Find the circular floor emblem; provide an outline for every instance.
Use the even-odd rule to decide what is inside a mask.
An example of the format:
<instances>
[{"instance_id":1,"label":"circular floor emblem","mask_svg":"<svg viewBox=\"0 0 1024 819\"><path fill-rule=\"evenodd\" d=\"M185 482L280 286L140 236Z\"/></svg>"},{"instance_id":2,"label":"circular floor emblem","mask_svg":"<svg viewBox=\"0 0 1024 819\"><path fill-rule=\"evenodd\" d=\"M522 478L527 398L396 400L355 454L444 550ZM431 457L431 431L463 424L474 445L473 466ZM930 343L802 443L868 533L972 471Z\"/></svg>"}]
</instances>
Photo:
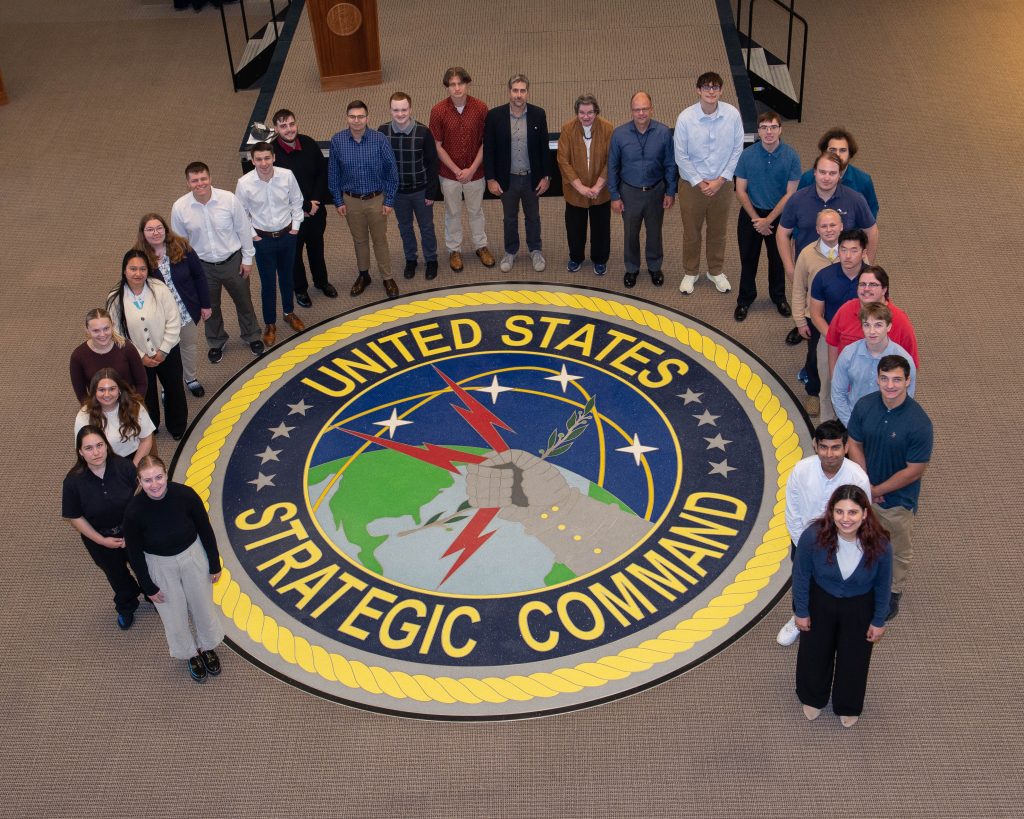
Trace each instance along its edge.
<instances>
[{"instance_id":1,"label":"circular floor emblem","mask_svg":"<svg viewBox=\"0 0 1024 819\"><path fill-rule=\"evenodd\" d=\"M444 718L512 718L583 707L630 693L685 670L721 649L757 620L784 589L789 573L783 485L808 438L794 400L765 367L738 344L690 318L622 295L573 288L477 286L421 294L348 313L275 348L228 384L197 423L174 469L207 501L222 547L225 571L214 591L234 646L266 669L307 689L354 705L412 716Z\"/></svg>"}]
</instances>

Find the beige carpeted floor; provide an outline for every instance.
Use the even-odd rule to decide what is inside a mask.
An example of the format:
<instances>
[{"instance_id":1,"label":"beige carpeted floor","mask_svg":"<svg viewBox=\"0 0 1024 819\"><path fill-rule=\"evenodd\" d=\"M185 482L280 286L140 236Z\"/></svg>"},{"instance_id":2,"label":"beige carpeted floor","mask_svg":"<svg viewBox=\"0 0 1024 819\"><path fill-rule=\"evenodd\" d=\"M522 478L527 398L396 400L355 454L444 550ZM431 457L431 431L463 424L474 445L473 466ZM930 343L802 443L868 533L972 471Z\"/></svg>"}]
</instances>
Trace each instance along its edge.
<instances>
[{"instance_id":1,"label":"beige carpeted floor","mask_svg":"<svg viewBox=\"0 0 1024 819\"><path fill-rule=\"evenodd\" d=\"M795 653L773 643L786 603L723 653L665 685L604 707L540 720L495 724L422 723L361 712L308 696L225 651L225 675L200 689L168 658L157 617L145 612L127 635L116 630L102 579L59 514L59 481L73 459L70 429L74 404L66 373L67 354L81 338L81 316L113 282L140 213L163 210L183 191L182 167L198 157L212 165L215 185L231 188L238 175L236 148L257 93L231 94L218 15L170 11L170 0L8 0L0 5L0 61L12 104L0 110L0 228L5 355L0 360L5 445L0 490L7 534L0 583L0 634L3 639L0 816L602 816L845 816L996 817L1021 815L1024 723L1018 701L1022 570L1018 542L1022 383L1016 363L1023 347L1014 308L1024 241L1014 223L1022 201L1016 157L1022 111L1024 16L1011 0L800 3L812 26L807 111L784 135L808 162L820 131L844 123L862 142L857 164L874 174L880 200L881 258L892 277L894 298L913 318L924 354L919 398L936 422L937 452L925 480L913 577L901 614L875 655L865 717L849 732L831 718L805 723L792 690ZM463 62L481 78L475 93L496 105L508 66L524 67L542 87L545 72L564 70L589 81L613 119L622 121L626 89L699 70L663 32L692 13L689 3L652 2L565 4L582 23L565 32L554 4L525 0L499 5L381 1L382 18L393 22L383 48L413 72L387 82L420 82L419 66ZM732 322L733 300L702 286L692 298L641 281L636 291L720 326L790 379L799 356L780 342L788 325L762 300L742 326ZM567 281L560 202L547 200L543 212L551 280ZM328 235L332 276L342 286L353 273L348 233L333 219ZM216 388L249 358L234 344L221 364L200 369L208 388ZM675 210L668 216L666 272L679 271L682 231ZM661 118L671 120L688 99L685 83L655 98ZM544 98L552 127L570 114L566 98ZM349 307L347 295L334 304L316 298L312 319ZM594 11L627 28L629 37L608 38ZM556 43L575 48L573 60L548 63ZM400 29L402 6L419 15L416 31ZM488 230L497 239L501 219L488 204ZM613 265L604 286L617 289L622 268ZM420 115L442 89L425 90Z\"/></svg>"}]
</instances>

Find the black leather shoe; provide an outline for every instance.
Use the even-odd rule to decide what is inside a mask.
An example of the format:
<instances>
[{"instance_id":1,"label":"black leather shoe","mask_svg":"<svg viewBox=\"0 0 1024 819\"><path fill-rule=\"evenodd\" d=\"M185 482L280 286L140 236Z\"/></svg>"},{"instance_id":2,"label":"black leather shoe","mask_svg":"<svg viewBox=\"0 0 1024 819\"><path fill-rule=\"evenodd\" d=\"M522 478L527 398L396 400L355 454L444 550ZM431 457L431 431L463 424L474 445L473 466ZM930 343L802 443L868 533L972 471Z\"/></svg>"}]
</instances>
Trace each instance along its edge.
<instances>
[{"instance_id":1,"label":"black leather shoe","mask_svg":"<svg viewBox=\"0 0 1024 819\"><path fill-rule=\"evenodd\" d=\"M265 352L265 346L262 341L258 339L250 343L250 350L254 356L258 356Z\"/></svg>"},{"instance_id":2,"label":"black leather shoe","mask_svg":"<svg viewBox=\"0 0 1024 819\"><path fill-rule=\"evenodd\" d=\"M207 671L200 656L196 655L188 659L188 668L191 678L198 683L204 682L207 676Z\"/></svg>"},{"instance_id":3,"label":"black leather shoe","mask_svg":"<svg viewBox=\"0 0 1024 819\"><path fill-rule=\"evenodd\" d=\"M213 649L206 651L200 651L199 656L206 670L210 676L218 676L221 672L221 664L217 655Z\"/></svg>"},{"instance_id":4,"label":"black leather shoe","mask_svg":"<svg viewBox=\"0 0 1024 819\"><path fill-rule=\"evenodd\" d=\"M324 296L332 299L338 297L338 292L334 286L328 282L322 287L316 286L322 292Z\"/></svg>"},{"instance_id":5,"label":"black leather shoe","mask_svg":"<svg viewBox=\"0 0 1024 819\"><path fill-rule=\"evenodd\" d=\"M210 348L208 351L208 358L211 363L217 363L221 361L223 357L223 348Z\"/></svg>"},{"instance_id":6,"label":"black leather shoe","mask_svg":"<svg viewBox=\"0 0 1024 819\"><path fill-rule=\"evenodd\" d=\"M650 271L651 280L654 286L662 286L664 282L664 276L662 271Z\"/></svg>"},{"instance_id":7,"label":"black leather shoe","mask_svg":"<svg viewBox=\"0 0 1024 819\"><path fill-rule=\"evenodd\" d=\"M893 620L898 615L901 593L892 592L890 598L890 604L888 613L886 617L886 622Z\"/></svg>"},{"instance_id":8,"label":"black leather shoe","mask_svg":"<svg viewBox=\"0 0 1024 819\"><path fill-rule=\"evenodd\" d=\"M631 272L625 272L623 282L626 288L633 288L636 283L639 271L635 271Z\"/></svg>"},{"instance_id":9,"label":"black leather shoe","mask_svg":"<svg viewBox=\"0 0 1024 819\"><path fill-rule=\"evenodd\" d=\"M400 295L398 286L393 279L385 279L383 282L386 294L388 299L395 299Z\"/></svg>"},{"instance_id":10,"label":"black leather shoe","mask_svg":"<svg viewBox=\"0 0 1024 819\"><path fill-rule=\"evenodd\" d=\"M792 313L791 307L787 301L784 299L780 301L775 303L778 311L781 316L785 317L790 317Z\"/></svg>"},{"instance_id":11,"label":"black leather shoe","mask_svg":"<svg viewBox=\"0 0 1024 819\"><path fill-rule=\"evenodd\" d=\"M304 308L309 308L313 305L310 296L308 295L308 291L301 292L296 290L294 294L295 301L298 305Z\"/></svg>"},{"instance_id":12,"label":"black leather shoe","mask_svg":"<svg viewBox=\"0 0 1024 819\"><path fill-rule=\"evenodd\" d=\"M748 314L748 307L739 305L737 305L734 311L734 319L739 322L743 321L747 318Z\"/></svg>"},{"instance_id":13,"label":"black leather shoe","mask_svg":"<svg viewBox=\"0 0 1024 819\"><path fill-rule=\"evenodd\" d=\"M135 616L134 612L123 612L117 614L117 625L122 630L129 630L133 624Z\"/></svg>"},{"instance_id":14,"label":"black leather shoe","mask_svg":"<svg viewBox=\"0 0 1024 819\"><path fill-rule=\"evenodd\" d=\"M438 269L438 264L436 260L426 262L425 275L425 279L432 280L437 277Z\"/></svg>"},{"instance_id":15,"label":"black leather shoe","mask_svg":"<svg viewBox=\"0 0 1024 819\"><path fill-rule=\"evenodd\" d=\"M352 297L356 297L362 294L369 285L371 280L368 274L360 273L350 289L350 294Z\"/></svg>"},{"instance_id":16,"label":"black leather shoe","mask_svg":"<svg viewBox=\"0 0 1024 819\"><path fill-rule=\"evenodd\" d=\"M797 328L793 327L785 337L785 343L791 346L795 346L799 344L804 340Z\"/></svg>"},{"instance_id":17,"label":"black leather shoe","mask_svg":"<svg viewBox=\"0 0 1024 819\"><path fill-rule=\"evenodd\" d=\"M417 265L416 260L407 260L404 268L403 275L405 279L410 279L414 278Z\"/></svg>"}]
</instances>

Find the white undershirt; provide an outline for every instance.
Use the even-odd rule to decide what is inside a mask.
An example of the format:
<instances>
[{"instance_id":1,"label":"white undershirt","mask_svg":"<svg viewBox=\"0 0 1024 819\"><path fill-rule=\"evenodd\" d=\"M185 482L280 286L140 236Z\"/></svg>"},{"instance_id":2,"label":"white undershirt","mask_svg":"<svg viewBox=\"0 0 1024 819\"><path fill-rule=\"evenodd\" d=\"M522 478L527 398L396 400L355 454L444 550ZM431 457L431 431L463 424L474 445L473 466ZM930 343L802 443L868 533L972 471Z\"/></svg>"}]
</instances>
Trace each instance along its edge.
<instances>
[{"instance_id":1,"label":"white undershirt","mask_svg":"<svg viewBox=\"0 0 1024 819\"><path fill-rule=\"evenodd\" d=\"M843 580L848 579L856 569L860 561L863 554L863 550L858 540L849 541L838 536L838 547L836 555L837 563Z\"/></svg>"}]
</instances>

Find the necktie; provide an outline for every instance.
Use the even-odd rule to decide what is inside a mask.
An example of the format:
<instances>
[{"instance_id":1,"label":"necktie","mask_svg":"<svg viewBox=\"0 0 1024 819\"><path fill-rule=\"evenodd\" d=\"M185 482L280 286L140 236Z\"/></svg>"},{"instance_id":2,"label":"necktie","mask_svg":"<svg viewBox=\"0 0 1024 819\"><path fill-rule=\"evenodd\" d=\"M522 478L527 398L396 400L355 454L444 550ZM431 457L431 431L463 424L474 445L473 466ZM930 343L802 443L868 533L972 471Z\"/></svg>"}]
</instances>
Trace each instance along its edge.
<instances>
[{"instance_id":1,"label":"necktie","mask_svg":"<svg viewBox=\"0 0 1024 819\"><path fill-rule=\"evenodd\" d=\"M828 253L828 260L833 263L836 259L836 254L835 249L830 249Z\"/></svg>"}]
</instances>

